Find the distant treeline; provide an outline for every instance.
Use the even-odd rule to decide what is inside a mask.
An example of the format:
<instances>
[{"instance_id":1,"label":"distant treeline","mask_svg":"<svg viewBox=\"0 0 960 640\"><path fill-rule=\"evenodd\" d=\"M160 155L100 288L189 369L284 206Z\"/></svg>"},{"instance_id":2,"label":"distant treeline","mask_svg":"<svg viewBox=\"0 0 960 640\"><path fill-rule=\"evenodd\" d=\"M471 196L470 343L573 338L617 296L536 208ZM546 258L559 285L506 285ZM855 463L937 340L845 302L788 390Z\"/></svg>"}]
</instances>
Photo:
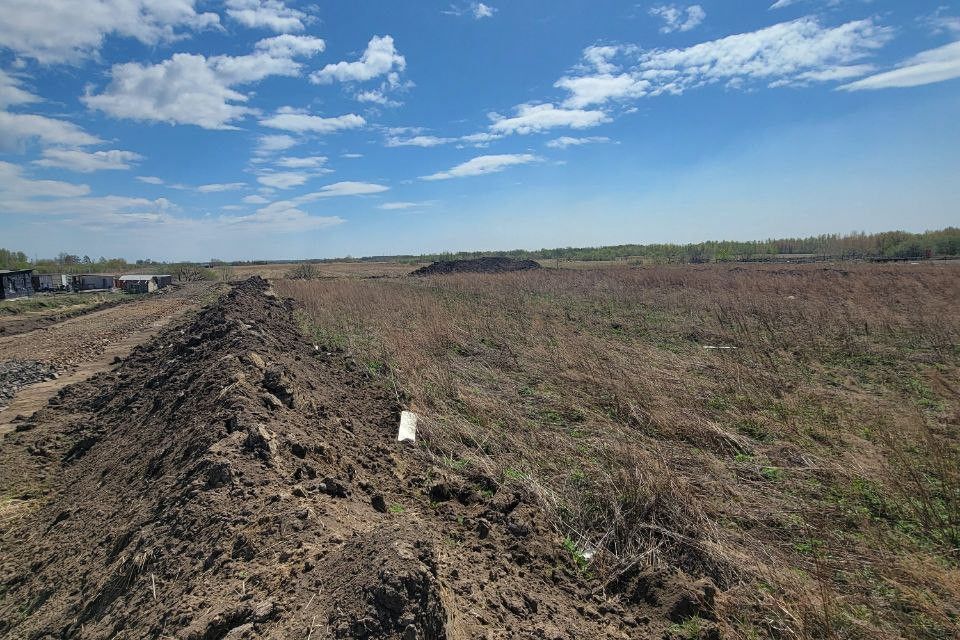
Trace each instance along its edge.
<instances>
[{"instance_id":1,"label":"distant treeline","mask_svg":"<svg viewBox=\"0 0 960 640\"><path fill-rule=\"evenodd\" d=\"M871 234L864 233L819 235L805 238L772 239L761 241L711 241L693 244L633 244L597 247L543 249L535 251L525 250L447 253L393 257L400 260L421 262L471 258L494 255L526 259L591 261L637 259L666 263L694 263L772 259L782 256L834 257L843 259L960 257L960 228L951 227L942 230L919 233L896 231Z\"/></svg>"},{"instance_id":2,"label":"distant treeline","mask_svg":"<svg viewBox=\"0 0 960 640\"><path fill-rule=\"evenodd\" d=\"M136 271L151 273L167 272L182 275L184 279L228 279L230 266L281 263L371 262L378 261L403 262L426 262L494 256L502 256L524 259L592 261L633 260L663 263L697 263L754 260L772 260L781 257L827 257L843 259L892 259L960 257L960 228L950 227L942 230L919 233L896 231L871 234L863 233L821 235L804 238L789 238L758 241L711 241L693 244L636 244L596 247L542 249L537 250L483 251L412 255L377 256L306 260L246 261L225 262L215 259L201 263L164 263L147 259L129 263L121 258L97 258L62 253L55 258L31 261L25 253L0 248L0 269L34 268L42 272L60 272L71 273L94 272L118 273Z\"/></svg>"}]
</instances>

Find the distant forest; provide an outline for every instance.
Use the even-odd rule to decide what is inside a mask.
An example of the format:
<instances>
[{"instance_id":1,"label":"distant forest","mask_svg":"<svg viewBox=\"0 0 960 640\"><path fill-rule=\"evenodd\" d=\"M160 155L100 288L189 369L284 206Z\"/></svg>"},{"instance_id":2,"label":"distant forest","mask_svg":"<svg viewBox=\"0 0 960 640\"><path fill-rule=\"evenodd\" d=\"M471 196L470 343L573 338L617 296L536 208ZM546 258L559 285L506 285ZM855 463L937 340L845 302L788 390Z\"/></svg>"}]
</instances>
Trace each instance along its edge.
<instances>
[{"instance_id":1,"label":"distant forest","mask_svg":"<svg viewBox=\"0 0 960 640\"><path fill-rule=\"evenodd\" d=\"M585 261L640 259L657 263L698 263L774 259L784 256L832 257L842 259L960 257L960 228L952 228L915 234L901 231L895 231L872 234L856 233L845 235L832 234L799 238L772 239L760 241L711 241L693 244L633 244L598 247L542 249L537 251L518 250L498 252L462 252L400 257L418 261L432 261L478 257L492 255L545 260L553 259Z\"/></svg>"},{"instance_id":2,"label":"distant forest","mask_svg":"<svg viewBox=\"0 0 960 640\"><path fill-rule=\"evenodd\" d=\"M694 263L773 260L794 257L850 259L916 259L960 257L960 228L950 227L942 230L914 233L894 231L871 234L863 233L821 235L804 238L789 238L758 241L711 241L693 244L630 244L613 246L530 250L482 251L413 255L376 256L310 260L306 262L375 261L426 262L489 256L503 256L527 259L593 261L625 260L658 263ZM215 259L202 263L163 263L147 259L129 263L121 258L93 258L63 253L54 258L31 261L25 253L0 248L0 269L34 268L46 272L120 272L134 269L153 272L198 265L215 270L229 265L303 262L302 260L238 261L227 263Z\"/></svg>"}]
</instances>

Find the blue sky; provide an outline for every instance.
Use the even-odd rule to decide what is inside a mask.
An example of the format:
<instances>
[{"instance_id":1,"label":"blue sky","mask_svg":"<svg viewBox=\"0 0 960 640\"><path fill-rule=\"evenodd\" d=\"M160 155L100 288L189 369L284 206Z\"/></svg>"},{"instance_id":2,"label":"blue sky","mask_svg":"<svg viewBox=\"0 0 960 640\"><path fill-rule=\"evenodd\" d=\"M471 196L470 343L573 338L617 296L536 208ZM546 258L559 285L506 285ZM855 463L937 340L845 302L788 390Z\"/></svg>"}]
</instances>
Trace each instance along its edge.
<instances>
[{"instance_id":1,"label":"blue sky","mask_svg":"<svg viewBox=\"0 0 960 640\"><path fill-rule=\"evenodd\" d=\"M441 2L222 0L0 0L0 245L45 257L59 252L158 259L232 259L329 257L481 249L762 238L859 230L928 229L960 224L960 3L941 0L700 0L696 3L532 0Z\"/></svg>"}]
</instances>

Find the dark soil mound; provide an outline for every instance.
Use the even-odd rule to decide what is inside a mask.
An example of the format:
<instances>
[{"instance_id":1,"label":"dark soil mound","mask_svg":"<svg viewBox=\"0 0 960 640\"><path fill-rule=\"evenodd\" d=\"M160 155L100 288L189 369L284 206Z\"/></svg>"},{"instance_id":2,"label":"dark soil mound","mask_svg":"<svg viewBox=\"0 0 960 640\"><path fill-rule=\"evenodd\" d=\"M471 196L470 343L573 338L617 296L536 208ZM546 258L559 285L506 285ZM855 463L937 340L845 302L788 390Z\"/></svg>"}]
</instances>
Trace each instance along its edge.
<instances>
[{"instance_id":1,"label":"dark soil mound","mask_svg":"<svg viewBox=\"0 0 960 640\"><path fill-rule=\"evenodd\" d=\"M290 303L274 298L264 281L254 277L182 325L165 330L112 371L67 388L2 441L0 455L0 557L0 638L173 638L193 640L260 638L347 638L439 640L449 638L540 638L549 639L662 637L675 610L705 591L691 581L689 593L672 581L624 582L609 596L580 571L534 502L481 475L459 475L435 463L424 446L395 442L400 407L392 391L378 386L345 354L312 345L297 328Z\"/></svg>"},{"instance_id":2,"label":"dark soil mound","mask_svg":"<svg viewBox=\"0 0 960 640\"><path fill-rule=\"evenodd\" d=\"M532 260L524 260L502 257L482 257L477 259L438 261L413 271L410 275L416 276L441 275L455 273L497 273L519 271L541 268L539 264Z\"/></svg>"}]
</instances>

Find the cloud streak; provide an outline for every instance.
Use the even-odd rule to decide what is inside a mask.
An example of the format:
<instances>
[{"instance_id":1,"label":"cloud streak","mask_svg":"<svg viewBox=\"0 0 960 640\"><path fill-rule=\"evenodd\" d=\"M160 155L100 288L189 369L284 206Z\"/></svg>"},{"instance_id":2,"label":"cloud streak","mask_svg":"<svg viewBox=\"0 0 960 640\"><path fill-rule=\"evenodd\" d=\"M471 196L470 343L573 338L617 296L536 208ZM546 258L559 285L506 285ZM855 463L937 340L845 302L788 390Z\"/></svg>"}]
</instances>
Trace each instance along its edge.
<instances>
[{"instance_id":1,"label":"cloud streak","mask_svg":"<svg viewBox=\"0 0 960 640\"><path fill-rule=\"evenodd\" d=\"M427 181L434 181L483 175L500 172L511 166L540 162L544 160L536 155L528 154L502 154L500 155L486 155L476 157L445 171L422 177L421 179Z\"/></svg>"}]
</instances>

